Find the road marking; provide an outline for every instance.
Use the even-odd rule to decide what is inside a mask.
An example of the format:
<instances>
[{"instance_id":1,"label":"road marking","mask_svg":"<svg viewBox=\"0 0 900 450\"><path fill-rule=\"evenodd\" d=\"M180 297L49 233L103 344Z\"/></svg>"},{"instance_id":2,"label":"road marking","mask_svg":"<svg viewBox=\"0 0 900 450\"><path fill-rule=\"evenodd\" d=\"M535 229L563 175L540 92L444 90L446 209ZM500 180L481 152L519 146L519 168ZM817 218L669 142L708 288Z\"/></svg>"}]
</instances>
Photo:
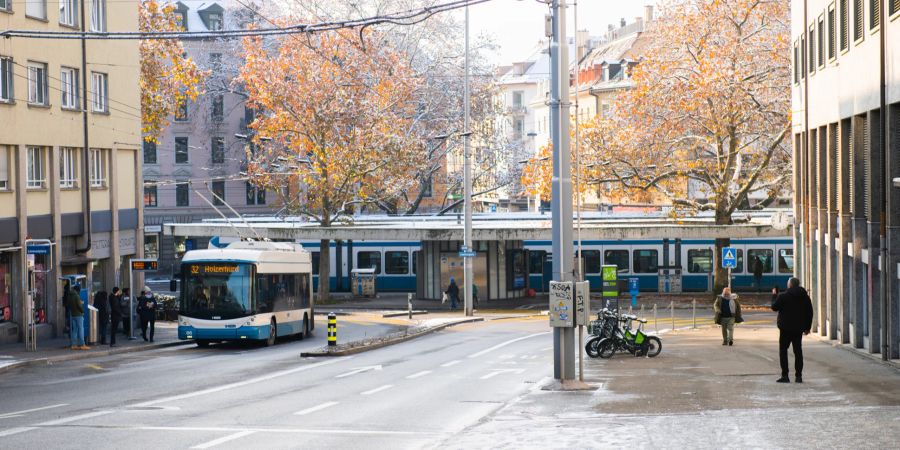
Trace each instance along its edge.
<instances>
[{"instance_id":1,"label":"road marking","mask_svg":"<svg viewBox=\"0 0 900 450\"><path fill-rule=\"evenodd\" d=\"M53 426L60 425L77 421L90 418L101 416L113 413L113 410L101 410L74 416L59 419L40 423L36 426Z\"/></svg>"},{"instance_id":2,"label":"road marking","mask_svg":"<svg viewBox=\"0 0 900 450\"><path fill-rule=\"evenodd\" d=\"M549 334L551 333L548 331L525 336L507 341L496 345L492 347L483 350L468 356L470 358L476 358L483 355L491 352L498 349L526 339Z\"/></svg>"},{"instance_id":3,"label":"road marking","mask_svg":"<svg viewBox=\"0 0 900 450\"><path fill-rule=\"evenodd\" d=\"M457 364L461 362L460 360L455 360L448 362L441 365L440 367L450 367Z\"/></svg>"},{"instance_id":4,"label":"road marking","mask_svg":"<svg viewBox=\"0 0 900 450\"><path fill-rule=\"evenodd\" d=\"M10 436L21 433L30 431L36 429L35 427L17 427L19 428L14 428L3 431L0 431L0 437Z\"/></svg>"},{"instance_id":5,"label":"road marking","mask_svg":"<svg viewBox=\"0 0 900 450\"><path fill-rule=\"evenodd\" d=\"M340 435L428 435L446 434L443 432L396 431L376 430L329 429L317 428L311 429L299 428L251 428L243 431L261 432L264 433L290 433ZM234 432L235 428L215 427L176 427L154 426L142 426L144 427L122 428L146 431L178 431L195 432L199 431L208 432ZM28 431L34 428L28 428L22 431Z\"/></svg>"},{"instance_id":6,"label":"road marking","mask_svg":"<svg viewBox=\"0 0 900 450\"><path fill-rule=\"evenodd\" d=\"M223 391L245 386L251 384L269 380L304 371L332 364L346 360L351 357L342 357L335 359L297 367L292 369L288 369L262 376L242 381L194 392L167 397L162 398L134 405L140 407L145 406L149 406L181 400Z\"/></svg>"},{"instance_id":7,"label":"road marking","mask_svg":"<svg viewBox=\"0 0 900 450\"><path fill-rule=\"evenodd\" d=\"M361 393L361 395L369 395L373 394L392 388L394 385L387 384L389 385L384 385L380 387L369 390Z\"/></svg>"},{"instance_id":8,"label":"road marking","mask_svg":"<svg viewBox=\"0 0 900 450\"><path fill-rule=\"evenodd\" d=\"M421 377L430 373L432 372L429 370L425 370L408 376L407 375L406 379L413 379Z\"/></svg>"},{"instance_id":9,"label":"road marking","mask_svg":"<svg viewBox=\"0 0 900 450\"><path fill-rule=\"evenodd\" d=\"M50 409L56 408L64 406L68 406L70 404L58 404L42 407L25 410L18 411L0 414L0 419L12 417L17 417L28 413Z\"/></svg>"},{"instance_id":10,"label":"road marking","mask_svg":"<svg viewBox=\"0 0 900 450\"><path fill-rule=\"evenodd\" d=\"M489 379L502 373L513 373L520 374L524 373L524 369L495 369L490 373L479 378L483 380Z\"/></svg>"},{"instance_id":11,"label":"road marking","mask_svg":"<svg viewBox=\"0 0 900 450\"><path fill-rule=\"evenodd\" d=\"M334 378L342 378L350 376L368 371L378 371L382 370L382 365L372 365L374 366L369 366L358 368L340 375L339 375Z\"/></svg>"},{"instance_id":12,"label":"road marking","mask_svg":"<svg viewBox=\"0 0 900 450\"><path fill-rule=\"evenodd\" d=\"M204 449L208 448L230 441L253 434L256 431L250 430L245 430L229 435L192 447L192 449Z\"/></svg>"},{"instance_id":13,"label":"road marking","mask_svg":"<svg viewBox=\"0 0 900 450\"><path fill-rule=\"evenodd\" d=\"M322 410L336 405L340 402L328 402L293 413L299 416Z\"/></svg>"}]
</instances>

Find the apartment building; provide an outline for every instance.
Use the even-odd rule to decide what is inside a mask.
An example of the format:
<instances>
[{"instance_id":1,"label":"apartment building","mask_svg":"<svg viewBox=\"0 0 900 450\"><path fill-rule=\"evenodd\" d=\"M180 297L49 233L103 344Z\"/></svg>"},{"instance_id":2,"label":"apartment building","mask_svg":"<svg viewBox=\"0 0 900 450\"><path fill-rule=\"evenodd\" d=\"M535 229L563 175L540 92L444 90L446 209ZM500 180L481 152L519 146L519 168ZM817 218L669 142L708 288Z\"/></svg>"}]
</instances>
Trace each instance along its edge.
<instances>
[{"instance_id":1,"label":"apartment building","mask_svg":"<svg viewBox=\"0 0 900 450\"><path fill-rule=\"evenodd\" d=\"M814 332L887 359L900 357L900 228L900 81L900 0L793 0L792 5L793 75L792 84L795 236L796 274L810 291L815 308Z\"/></svg>"},{"instance_id":2,"label":"apartment building","mask_svg":"<svg viewBox=\"0 0 900 450\"><path fill-rule=\"evenodd\" d=\"M38 339L63 333L65 314L60 299L62 289L58 278L64 275L84 274L90 292L128 283L127 259L140 255L141 227L140 150L139 42L132 40L66 40L11 37L0 39L0 343L22 340L27 316L35 317ZM100 0L0 0L0 30L87 31L133 31L138 29L138 11L135 3ZM28 242L50 242L50 247L28 247Z\"/></svg>"}]
</instances>

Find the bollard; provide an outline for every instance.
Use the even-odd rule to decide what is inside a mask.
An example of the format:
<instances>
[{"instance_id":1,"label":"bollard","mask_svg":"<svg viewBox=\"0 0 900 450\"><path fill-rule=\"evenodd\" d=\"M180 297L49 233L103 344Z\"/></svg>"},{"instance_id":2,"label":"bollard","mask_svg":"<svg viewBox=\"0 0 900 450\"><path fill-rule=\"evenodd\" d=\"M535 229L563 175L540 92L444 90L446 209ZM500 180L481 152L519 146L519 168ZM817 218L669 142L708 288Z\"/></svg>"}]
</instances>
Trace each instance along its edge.
<instances>
[{"instance_id":1,"label":"bollard","mask_svg":"<svg viewBox=\"0 0 900 450\"><path fill-rule=\"evenodd\" d=\"M692 298L692 328L695 329L697 328L696 323L696 300Z\"/></svg>"},{"instance_id":2,"label":"bollard","mask_svg":"<svg viewBox=\"0 0 900 450\"><path fill-rule=\"evenodd\" d=\"M644 317L644 305L642 304L640 308L640 313L639 317L643 319Z\"/></svg>"},{"instance_id":3,"label":"bollard","mask_svg":"<svg viewBox=\"0 0 900 450\"><path fill-rule=\"evenodd\" d=\"M672 326L672 330L674 333L675 327L675 322L674 305L674 301L670 301L670 307Z\"/></svg>"},{"instance_id":4,"label":"bollard","mask_svg":"<svg viewBox=\"0 0 900 450\"><path fill-rule=\"evenodd\" d=\"M328 314L328 327L327 338L329 347L337 345L337 325L336 316L333 312Z\"/></svg>"},{"instance_id":5,"label":"bollard","mask_svg":"<svg viewBox=\"0 0 900 450\"><path fill-rule=\"evenodd\" d=\"M411 321L412 317L412 299L413 295L412 293L408 293L408 317Z\"/></svg>"},{"instance_id":6,"label":"bollard","mask_svg":"<svg viewBox=\"0 0 900 450\"><path fill-rule=\"evenodd\" d=\"M653 309L654 325L656 334L657 333L659 332L658 325L657 306L658 305L654 303Z\"/></svg>"}]
</instances>

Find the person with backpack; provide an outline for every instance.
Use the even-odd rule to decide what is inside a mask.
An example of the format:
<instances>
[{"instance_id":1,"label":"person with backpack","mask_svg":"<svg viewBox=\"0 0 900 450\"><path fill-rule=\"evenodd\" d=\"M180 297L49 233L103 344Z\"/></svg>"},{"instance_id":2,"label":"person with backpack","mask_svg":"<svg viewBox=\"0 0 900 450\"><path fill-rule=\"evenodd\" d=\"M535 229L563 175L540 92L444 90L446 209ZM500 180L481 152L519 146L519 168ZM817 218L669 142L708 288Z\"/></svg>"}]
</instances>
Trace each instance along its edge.
<instances>
[{"instance_id":1,"label":"person with backpack","mask_svg":"<svg viewBox=\"0 0 900 450\"><path fill-rule=\"evenodd\" d=\"M451 276L449 286L445 292L448 296L451 304L451 310L455 310L457 307L457 303L459 299L459 288L454 278Z\"/></svg>"},{"instance_id":2,"label":"person with backpack","mask_svg":"<svg viewBox=\"0 0 900 450\"><path fill-rule=\"evenodd\" d=\"M85 345L84 334L84 309L80 293L80 285L76 285L67 291L64 298L66 307L69 313L70 321L70 342L72 350L89 350L89 347Z\"/></svg>"}]
</instances>

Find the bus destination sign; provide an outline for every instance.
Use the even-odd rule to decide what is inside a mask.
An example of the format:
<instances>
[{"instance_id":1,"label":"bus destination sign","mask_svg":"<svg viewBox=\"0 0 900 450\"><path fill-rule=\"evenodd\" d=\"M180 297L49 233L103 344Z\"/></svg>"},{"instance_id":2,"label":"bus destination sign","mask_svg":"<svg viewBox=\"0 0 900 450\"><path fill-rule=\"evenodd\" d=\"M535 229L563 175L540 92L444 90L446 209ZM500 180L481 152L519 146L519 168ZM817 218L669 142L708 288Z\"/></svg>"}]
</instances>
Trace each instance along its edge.
<instances>
[{"instance_id":1,"label":"bus destination sign","mask_svg":"<svg viewBox=\"0 0 900 450\"><path fill-rule=\"evenodd\" d=\"M131 271L154 271L158 270L158 260L142 259L131 260Z\"/></svg>"},{"instance_id":2,"label":"bus destination sign","mask_svg":"<svg viewBox=\"0 0 900 450\"><path fill-rule=\"evenodd\" d=\"M190 266L190 274L231 274L240 272L241 266L234 264L194 264Z\"/></svg>"}]
</instances>

